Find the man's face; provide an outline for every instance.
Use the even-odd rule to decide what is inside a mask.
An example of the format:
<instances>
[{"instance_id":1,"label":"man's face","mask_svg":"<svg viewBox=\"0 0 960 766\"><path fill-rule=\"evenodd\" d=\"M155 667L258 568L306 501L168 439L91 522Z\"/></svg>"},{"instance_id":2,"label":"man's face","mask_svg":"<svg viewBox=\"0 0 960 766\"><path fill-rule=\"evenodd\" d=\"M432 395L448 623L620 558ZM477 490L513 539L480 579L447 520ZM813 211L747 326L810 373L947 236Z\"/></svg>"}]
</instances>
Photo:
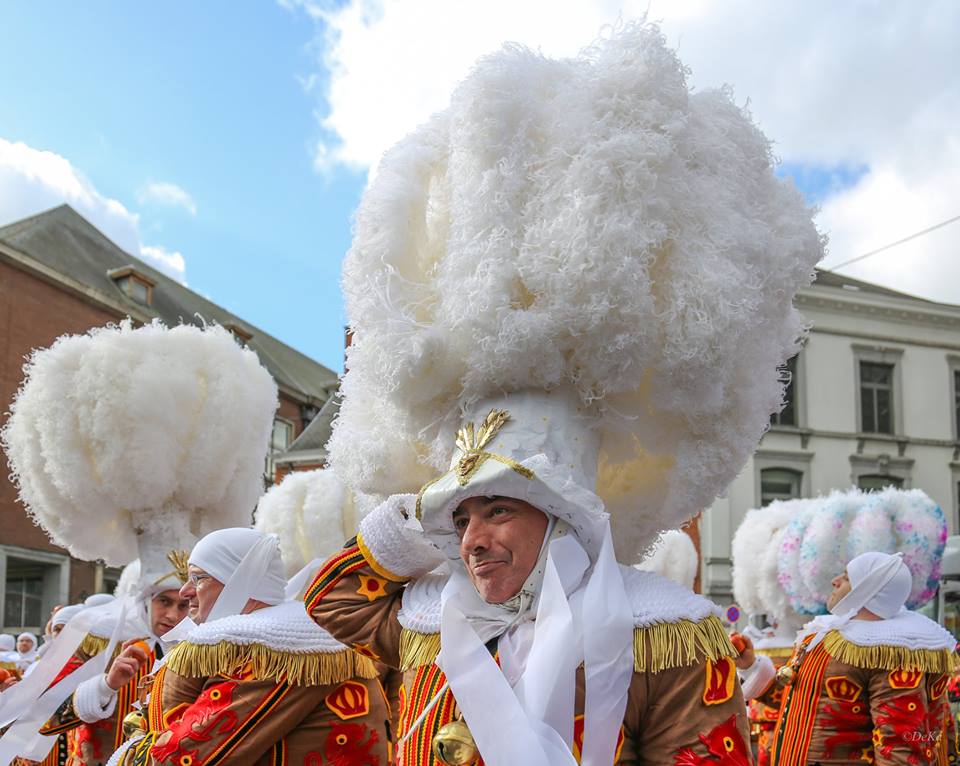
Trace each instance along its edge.
<instances>
[{"instance_id":1,"label":"man's face","mask_svg":"<svg viewBox=\"0 0 960 766\"><path fill-rule=\"evenodd\" d=\"M65 626L65 622L60 624L54 625L51 628L51 635L54 637L58 636Z\"/></svg>"},{"instance_id":2,"label":"man's face","mask_svg":"<svg viewBox=\"0 0 960 766\"><path fill-rule=\"evenodd\" d=\"M224 587L223 584L201 569L189 564L188 571L188 580L179 591L179 597L188 601L190 618L198 624L203 622L206 618Z\"/></svg>"},{"instance_id":3,"label":"man's face","mask_svg":"<svg viewBox=\"0 0 960 766\"><path fill-rule=\"evenodd\" d=\"M27 652L34 648L34 644L33 640L28 637L23 637L18 639L17 644L17 650L22 654Z\"/></svg>"},{"instance_id":4,"label":"man's face","mask_svg":"<svg viewBox=\"0 0 960 766\"><path fill-rule=\"evenodd\" d=\"M489 603L502 603L517 594L536 564L542 545L548 521L544 513L528 503L516 499L500 497L474 497L463 501L453 513L454 526L460 539L460 554L470 578L482 598Z\"/></svg>"},{"instance_id":5,"label":"man's face","mask_svg":"<svg viewBox=\"0 0 960 766\"><path fill-rule=\"evenodd\" d=\"M187 614L190 604L189 600L180 596L180 592L176 589L167 589L156 594L152 597L150 606L152 631L154 635L160 637L177 625Z\"/></svg>"},{"instance_id":6,"label":"man's face","mask_svg":"<svg viewBox=\"0 0 960 766\"><path fill-rule=\"evenodd\" d=\"M827 601L827 607L832 610L835 605L845 596L851 591L852 587L846 570L842 574L834 578L831 582L833 589Z\"/></svg>"}]
</instances>

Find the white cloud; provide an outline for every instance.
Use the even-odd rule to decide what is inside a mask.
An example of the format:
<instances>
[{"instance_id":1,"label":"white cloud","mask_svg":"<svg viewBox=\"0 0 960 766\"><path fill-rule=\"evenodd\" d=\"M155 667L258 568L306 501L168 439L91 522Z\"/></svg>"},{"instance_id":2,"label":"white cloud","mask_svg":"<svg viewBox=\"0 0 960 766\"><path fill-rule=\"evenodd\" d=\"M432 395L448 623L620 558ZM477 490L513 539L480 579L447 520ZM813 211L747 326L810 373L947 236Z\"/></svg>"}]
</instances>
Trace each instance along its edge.
<instances>
[{"instance_id":1,"label":"white cloud","mask_svg":"<svg viewBox=\"0 0 960 766\"><path fill-rule=\"evenodd\" d=\"M152 203L164 206L181 208L194 217L197 212L197 206L191 195L178 185L170 182L150 182L137 190L136 197L141 204L148 204Z\"/></svg>"},{"instance_id":2,"label":"white cloud","mask_svg":"<svg viewBox=\"0 0 960 766\"><path fill-rule=\"evenodd\" d=\"M692 71L691 83L698 88L731 83L775 144L775 152L786 162L830 167L844 165L869 169L857 186L827 200L818 221L833 236L829 262L840 262L959 213L948 204L960 198L949 169L960 159L960 96L954 77L960 69L960 4L950 0L893 0L881 4L785 2L759 4L753 0L592 0L563 4L541 0L417 0L353 0L340 7L309 0L284 0L285 7L303 6L318 23L323 68L330 77L319 118L323 136L314 159L318 170L339 166L371 170L387 147L446 104L451 90L478 56L497 49L504 40L521 42L552 56L570 55L592 40L605 24L638 17L649 7L649 19L660 21L665 35ZM851 274L922 294L960 303L960 280L952 278L957 232L949 227L914 242L849 268ZM911 281L900 281L902 264L913 261Z\"/></svg>"},{"instance_id":3,"label":"white cloud","mask_svg":"<svg viewBox=\"0 0 960 766\"><path fill-rule=\"evenodd\" d=\"M20 142L13 143L0 138L0 223L5 224L65 203L69 204L124 250L133 253L141 251L138 230L139 220L137 214L131 212L119 201L104 196L65 158L53 152L38 150Z\"/></svg>"},{"instance_id":4,"label":"white cloud","mask_svg":"<svg viewBox=\"0 0 960 766\"><path fill-rule=\"evenodd\" d=\"M0 137L0 226L66 203L70 205L120 247L129 253L138 254L153 265L178 280L185 283L185 262L180 252L170 252L160 248L142 247L139 232L139 216L118 200L104 196L65 157L50 151L39 150L20 142L11 142Z\"/></svg>"},{"instance_id":5,"label":"white cloud","mask_svg":"<svg viewBox=\"0 0 960 766\"><path fill-rule=\"evenodd\" d=\"M145 245L141 247L141 258L157 269L178 282L186 285L185 273L186 265L183 255L178 251L169 251L162 247Z\"/></svg>"}]
</instances>

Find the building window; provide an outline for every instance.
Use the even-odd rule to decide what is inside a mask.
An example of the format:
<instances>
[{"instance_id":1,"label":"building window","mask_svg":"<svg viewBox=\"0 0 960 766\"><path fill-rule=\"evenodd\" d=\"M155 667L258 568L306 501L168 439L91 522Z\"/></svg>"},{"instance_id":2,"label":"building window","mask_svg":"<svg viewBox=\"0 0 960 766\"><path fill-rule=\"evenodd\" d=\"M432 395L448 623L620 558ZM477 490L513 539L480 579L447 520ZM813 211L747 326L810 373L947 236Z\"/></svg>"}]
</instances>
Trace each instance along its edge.
<instances>
[{"instance_id":1,"label":"building window","mask_svg":"<svg viewBox=\"0 0 960 766\"><path fill-rule=\"evenodd\" d=\"M765 507L775 500L786 500L801 497L801 489L803 476L801 472L789 469L779 468L768 468L762 470L760 480L761 506Z\"/></svg>"},{"instance_id":2,"label":"building window","mask_svg":"<svg viewBox=\"0 0 960 766\"><path fill-rule=\"evenodd\" d=\"M902 488L904 483L903 479L895 476L875 474L864 474L857 477L857 486L862 490L869 492L880 491L888 487Z\"/></svg>"},{"instance_id":3,"label":"building window","mask_svg":"<svg viewBox=\"0 0 960 766\"><path fill-rule=\"evenodd\" d=\"M8 559L8 564L5 593L4 612L4 626L37 627L44 623L43 616L43 597L44 583L42 568L29 566L31 562L22 562L15 559Z\"/></svg>"},{"instance_id":4,"label":"building window","mask_svg":"<svg viewBox=\"0 0 960 766\"><path fill-rule=\"evenodd\" d=\"M156 286L156 282L144 273L131 266L108 270L108 275L122 292L133 300L148 307L152 304L152 290Z\"/></svg>"},{"instance_id":5,"label":"building window","mask_svg":"<svg viewBox=\"0 0 960 766\"><path fill-rule=\"evenodd\" d=\"M782 379L786 379L786 384L784 396L785 402L783 409L778 413L771 414L771 425L788 426L798 426L797 407L797 356L795 355L788 360L781 370Z\"/></svg>"},{"instance_id":6,"label":"building window","mask_svg":"<svg viewBox=\"0 0 960 766\"><path fill-rule=\"evenodd\" d=\"M894 366L890 364L862 361L859 365L860 371L860 388L861 432L893 434L893 384Z\"/></svg>"},{"instance_id":7,"label":"building window","mask_svg":"<svg viewBox=\"0 0 960 766\"><path fill-rule=\"evenodd\" d=\"M270 448L267 455L265 470L265 479L268 486L278 480L275 474L276 470L275 460L276 456L286 452L293 440L293 424L288 421L279 418L274 420L271 436Z\"/></svg>"}]
</instances>

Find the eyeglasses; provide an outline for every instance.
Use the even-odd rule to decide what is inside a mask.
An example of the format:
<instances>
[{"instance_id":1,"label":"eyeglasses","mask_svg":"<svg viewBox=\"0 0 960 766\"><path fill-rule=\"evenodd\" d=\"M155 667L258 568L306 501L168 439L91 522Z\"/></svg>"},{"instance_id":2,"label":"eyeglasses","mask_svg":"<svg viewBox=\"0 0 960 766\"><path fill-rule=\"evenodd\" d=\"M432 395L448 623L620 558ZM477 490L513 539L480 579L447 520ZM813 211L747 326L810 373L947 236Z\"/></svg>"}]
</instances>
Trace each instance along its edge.
<instances>
[{"instance_id":1,"label":"eyeglasses","mask_svg":"<svg viewBox=\"0 0 960 766\"><path fill-rule=\"evenodd\" d=\"M192 585L195 588L199 588L200 584L207 580L213 579L211 575L202 573L200 574L194 573L187 576L187 583Z\"/></svg>"}]
</instances>

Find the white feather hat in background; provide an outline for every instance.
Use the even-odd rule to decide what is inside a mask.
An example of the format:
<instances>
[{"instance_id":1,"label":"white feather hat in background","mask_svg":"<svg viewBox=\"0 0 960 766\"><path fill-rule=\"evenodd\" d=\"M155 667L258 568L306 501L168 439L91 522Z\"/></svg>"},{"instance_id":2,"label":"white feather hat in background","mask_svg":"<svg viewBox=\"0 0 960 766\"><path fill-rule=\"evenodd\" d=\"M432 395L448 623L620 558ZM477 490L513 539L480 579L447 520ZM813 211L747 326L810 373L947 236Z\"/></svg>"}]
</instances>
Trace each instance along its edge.
<instances>
[{"instance_id":1,"label":"white feather hat in background","mask_svg":"<svg viewBox=\"0 0 960 766\"><path fill-rule=\"evenodd\" d=\"M692 590L695 582L699 563L699 557L692 539L682 530L669 530L662 533L654 544L649 553L640 564L635 565L637 569L654 572L682 586Z\"/></svg>"},{"instance_id":2,"label":"white feather hat in background","mask_svg":"<svg viewBox=\"0 0 960 766\"><path fill-rule=\"evenodd\" d=\"M629 24L572 59L553 60L514 44L482 59L453 93L450 105L386 153L359 206L353 244L344 264L343 283L353 340L342 385L344 403L329 445L332 465L346 485L370 493L414 492L447 469L463 414L481 400L515 392L568 387L595 411L600 469L595 489L611 514L619 557L634 562L661 530L679 526L714 499L737 474L783 400L778 367L799 349L805 324L791 304L795 293L810 282L823 246L799 191L775 175L769 142L727 90L690 91L684 67L653 24Z\"/></svg>"},{"instance_id":3,"label":"white feather hat in background","mask_svg":"<svg viewBox=\"0 0 960 766\"><path fill-rule=\"evenodd\" d=\"M157 321L134 329L129 321L78 335L61 336L50 348L35 351L25 366L25 376L1 435L20 498L32 518L57 543L79 558L121 566L140 556L140 588L159 586L156 578L171 578L167 587L177 587L168 556L172 549L189 549L200 536L222 527L247 526L262 488L262 473L277 396L276 384L252 351L240 347L226 330L216 326L179 326L168 329Z\"/></svg>"},{"instance_id":4,"label":"white feather hat in background","mask_svg":"<svg viewBox=\"0 0 960 766\"><path fill-rule=\"evenodd\" d=\"M805 499L775 501L763 508L749 510L735 532L731 547L733 565L732 576L734 599L748 615L765 615L770 623L784 626L786 632L797 630L804 621L792 608L778 578L778 566L781 537L793 518L804 513L805 509L812 508L814 501Z\"/></svg>"},{"instance_id":5,"label":"white feather hat in background","mask_svg":"<svg viewBox=\"0 0 960 766\"><path fill-rule=\"evenodd\" d=\"M254 527L263 533L274 534L278 537L284 564L288 578L315 558L326 559L342 547L344 541L356 534L358 523L369 503L365 504L363 498L355 498L351 490L342 483L331 468L291 473L261 497L256 510Z\"/></svg>"},{"instance_id":6,"label":"white feather hat in background","mask_svg":"<svg viewBox=\"0 0 960 766\"><path fill-rule=\"evenodd\" d=\"M813 500L811 509L793 518L781 537L778 571L780 583L792 606L798 613L811 615L827 613L826 604L832 589L831 580L844 571L849 561L865 552L902 553L904 563L910 571L914 583L905 606L916 610L935 595L939 582L942 558L947 536L947 525L942 509L920 489L903 490L891 487L880 492L865 492L857 488L834 492Z\"/></svg>"}]
</instances>

